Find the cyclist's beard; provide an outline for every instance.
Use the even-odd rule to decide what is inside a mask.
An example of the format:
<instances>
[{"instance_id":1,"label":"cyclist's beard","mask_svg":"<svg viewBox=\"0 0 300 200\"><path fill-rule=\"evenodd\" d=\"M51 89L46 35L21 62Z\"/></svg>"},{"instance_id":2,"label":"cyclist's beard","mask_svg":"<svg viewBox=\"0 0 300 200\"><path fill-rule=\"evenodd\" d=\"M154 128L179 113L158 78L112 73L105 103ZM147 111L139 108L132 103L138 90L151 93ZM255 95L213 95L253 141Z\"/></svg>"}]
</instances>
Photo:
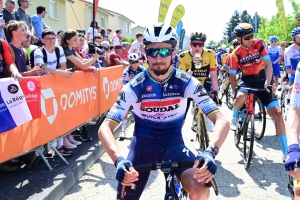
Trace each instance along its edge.
<instances>
[{"instance_id":1,"label":"cyclist's beard","mask_svg":"<svg viewBox=\"0 0 300 200\"><path fill-rule=\"evenodd\" d=\"M165 62L156 63L158 62L154 63L151 65L151 69L154 73L157 77L158 76L163 75L167 73L171 65L169 67L162 69L161 68L165 66L167 66ZM157 69L159 67L156 67L157 66L159 66L160 69ZM155 67L157 68L155 70Z\"/></svg>"}]
</instances>

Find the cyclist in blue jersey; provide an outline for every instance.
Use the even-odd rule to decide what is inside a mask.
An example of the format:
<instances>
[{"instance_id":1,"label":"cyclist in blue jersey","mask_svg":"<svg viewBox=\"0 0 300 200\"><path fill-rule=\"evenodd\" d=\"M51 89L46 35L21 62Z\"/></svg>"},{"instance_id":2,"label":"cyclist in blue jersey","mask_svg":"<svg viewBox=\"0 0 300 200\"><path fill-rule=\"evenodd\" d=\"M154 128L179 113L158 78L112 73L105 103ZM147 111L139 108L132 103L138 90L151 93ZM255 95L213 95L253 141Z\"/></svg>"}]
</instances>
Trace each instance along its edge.
<instances>
[{"instance_id":1,"label":"cyclist in blue jersey","mask_svg":"<svg viewBox=\"0 0 300 200\"><path fill-rule=\"evenodd\" d=\"M278 37L276 36L272 36L269 38L270 44L270 46L268 48L270 58L272 63L274 79L275 81L275 87L277 91L278 83L278 79L280 76L280 64L282 53L282 48L277 45L278 41Z\"/></svg>"},{"instance_id":2,"label":"cyclist in blue jersey","mask_svg":"<svg viewBox=\"0 0 300 200\"><path fill-rule=\"evenodd\" d=\"M285 51L284 56L284 62L286 70L286 74L287 72L289 75L289 79L290 85L292 85L294 81L294 79L295 71L300 60L300 27L296 27L298 28L294 28L291 32L291 35L294 41L294 43L289 46ZM290 88L287 99L286 105L289 106L290 102L291 93L292 91L292 87L290 87Z\"/></svg>"},{"instance_id":3,"label":"cyclist in blue jersey","mask_svg":"<svg viewBox=\"0 0 300 200\"><path fill-rule=\"evenodd\" d=\"M122 79L123 86L126 84L138 74L145 70L145 68L139 64L140 62L140 58L138 54L136 53L132 53L128 55L128 60L130 65L124 69L123 74L123 81ZM126 114L123 119L122 122L122 129L119 137L121 138L119 139L124 139L126 136L126 132L127 118L127 114Z\"/></svg>"},{"instance_id":4,"label":"cyclist in blue jersey","mask_svg":"<svg viewBox=\"0 0 300 200\"><path fill-rule=\"evenodd\" d=\"M177 69L172 66L172 58L174 55L174 48L177 43L178 38L174 29L169 25L162 23L156 25L146 28L144 35L144 41L145 49L148 60L149 68L135 77L127 84L122 89L116 102L113 106L108 114L106 119L99 129L98 136L105 150L113 161L116 168L116 179L119 181L117 199L121 199L121 190L122 186L131 186L134 182L137 186L136 191L133 196L125 195L124 199L136 200L140 198L149 176L150 172L145 172L139 173L135 171L134 166L146 163L159 162L166 160L178 161L188 159L195 159L194 167L175 170L176 175L181 181L184 188L190 195L190 200L203 199L209 199L209 189L205 186L213 177L217 168L214 159L227 136L229 129L229 125L227 119L221 113L217 105L211 100L203 86L198 80L187 73ZM193 98L197 105L210 120L216 125L211 140L211 144L202 154L195 156L184 144L181 131L188 97ZM127 158L124 158L118 150L112 132L124 116L131 105L133 105L135 121L134 134ZM200 169L196 167L199 163L199 159L205 163ZM129 171L125 168L129 166Z\"/></svg>"}]
</instances>

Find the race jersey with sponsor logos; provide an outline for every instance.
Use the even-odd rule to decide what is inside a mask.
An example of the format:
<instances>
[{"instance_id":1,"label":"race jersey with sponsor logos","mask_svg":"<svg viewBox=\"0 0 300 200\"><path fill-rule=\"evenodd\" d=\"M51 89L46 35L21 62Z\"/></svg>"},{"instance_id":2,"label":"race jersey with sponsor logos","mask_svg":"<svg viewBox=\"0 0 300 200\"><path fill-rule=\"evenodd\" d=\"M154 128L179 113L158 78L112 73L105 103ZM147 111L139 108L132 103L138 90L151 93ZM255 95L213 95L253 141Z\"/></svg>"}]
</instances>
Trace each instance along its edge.
<instances>
[{"instance_id":1,"label":"race jersey with sponsor logos","mask_svg":"<svg viewBox=\"0 0 300 200\"><path fill-rule=\"evenodd\" d=\"M127 84L130 80L136 76L136 75L145 70L145 68L143 66L139 65L136 71L132 70L130 65L124 69L123 73L123 77L122 82L123 84Z\"/></svg>"},{"instance_id":2,"label":"race jersey with sponsor logos","mask_svg":"<svg viewBox=\"0 0 300 200\"><path fill-rule=\"evenodd\" d=\"M117 101L110 110L107 116L107 120L110 120L116 123L120 123L131 105L134 107L135 126L134 135L149 138L164 138L181 135L181 131L184 120L185 113L188 97L193 98L196 103L205 115L209 116L220 111L217 105L211 100L203 86L197 79L180 70L173 68L173 70L169 77L163 82L158 82L151 76L147 70L137 75L127 84L123 87L119 94Z\"/></svg>"},{"instance_id":3,"label":"race jersey with sponsor logos","mask_svg":"<svg viewBox=\"0 0 300 200\"><path fill-rule=\"evenodd\" d=\"M242 78L241 76L242 81L249 82L251 82L266 81L265 66L263 60L271 59L268 53L268 48L262 39L253 39L251 46L247 49L244 49L240 46L235 49L231 55L231 62L230 60L231 66L230 73L232 74L236 74L238 69L241 68L242 72Z\"/></svg>"},{"instance_id":4,"label":"race jersey with sponsor logos","mask_svg":"<svg viewBox=\"0 0 300 200\"><path fill-rule=\"evenodd\" d=\"M229 55L228 53L223 53L221 57L221 58L222 65L223 67L226 62L226 60Z\"/></svg>"},{"instance_id":5,"label":"race jersey with sponsor logos","mask_svg":"<svg viewBox=\"0 0 300 200\"><path fill-rule=\"evenodd\" d=\"M285 68L288 69L296 70L298 64L300 60L300 50L296 50L298 49L294 48L294 45L292 45L285 49L284 56L284 60ZM292 75L288 78L291 79L288 81L293 82L294 82L295 74L290 74Z\"/></svg>"},{"instance_id":6,"label":"race jersey with sponsor logos","mask_svg":"<svg viewBox=\"0 0 300 200\"><path fill-rule=\"evenodd\" d=\"M278 59L280 56L281 58L282 53L282 49L278 46L273 46L275 47L270 46L269 45L268 50L272 63ZM277 64L273 64L273 66L279 66L280 64L280 62L275 63Z\"/></svg>"},{"instance_id":7,"label":"race jersey with sponsor logos","mask_svg":"<svg viewBox=\"0 0 300 200\"><path fill-rule=\"evenodd\" d=\"M208 78L211 71L217 71L216 62L216 56L215 51L209 49L205 49L205 47L203 50L200 58L201 62L201 68L199 69L194 69L193 74L193 76L199 80L202 84L204 84L206 79ZM184 71L188 71L191 67L192 69L193 61L193 56L191 55L189 50L187 51L185 51L179 54L179 69L183 70Z\"/></svg>"}]
</instances>

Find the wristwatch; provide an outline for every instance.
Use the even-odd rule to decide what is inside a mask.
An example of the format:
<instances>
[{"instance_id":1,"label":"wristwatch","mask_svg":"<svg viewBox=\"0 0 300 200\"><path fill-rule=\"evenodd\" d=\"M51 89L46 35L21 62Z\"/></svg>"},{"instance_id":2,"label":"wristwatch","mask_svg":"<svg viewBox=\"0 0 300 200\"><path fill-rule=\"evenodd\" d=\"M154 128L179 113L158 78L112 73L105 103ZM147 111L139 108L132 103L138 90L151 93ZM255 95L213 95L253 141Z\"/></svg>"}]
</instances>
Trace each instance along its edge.
<instances>
[{"instance_id":1,"label":"wristwatch","mask_svg":"<svg viewBox=\"0 0 300 200\"><path fill-rule=\"evenodd\" d=\"M211 144L207 147L211 149L215 156L219 153L219 149L215 144Z\"/></svg>"}]
</instances>

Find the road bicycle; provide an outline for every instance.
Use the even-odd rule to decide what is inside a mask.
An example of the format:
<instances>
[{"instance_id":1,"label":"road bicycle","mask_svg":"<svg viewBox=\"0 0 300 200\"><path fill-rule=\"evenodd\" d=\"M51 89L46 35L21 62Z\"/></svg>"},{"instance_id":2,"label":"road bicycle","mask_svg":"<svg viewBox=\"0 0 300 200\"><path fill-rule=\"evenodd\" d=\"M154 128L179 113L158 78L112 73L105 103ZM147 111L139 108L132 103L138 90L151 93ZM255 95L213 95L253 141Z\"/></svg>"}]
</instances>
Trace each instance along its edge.
<instances>
[{"instance_id":1,"label":"road bicycle","mask_svg":"<svg viewBox=\"0 0 300 200\"><path fill-rule=\"evenodd\" d=\"M199 148L201 152L205 151L207 148L209 144L210 139L209 138L207 126L206 121L204 114L201 109L199 109L196 105L194 101L193 103L193 121L192 128L191 128L196 134L196 141L200 142L199 143Z\"/></svg>"},{"instance_id":2,"label":"road bicycle","mask_svg":"<svg viewBox=\"0 0 300 200\"><path fill-rule=\"evenodd\" d=\"M176 177L174 170L180 168L192 167L194 164L195 160L184 160L175 162L169 161L164 161L160 163L151 163L134 166L134 169L139 172L145 172L159 169L164 173L166 184L166 192L164 198L164 200L187 200L189 199L189 195L184 189L181 184L180 180ZM214 177L210 182L205 185L208 187L212 187L214 190L216 195L218 195L218 189ZM127 195L133 195L137 186L134 184L130 187L127 186L125 189ZM203 164L203 163L202 161L199 166L200 168ZM124 197L120 198L123 199ZM124 195L123 193L122 196Z\"/></svg>"},{"instance_id":3,"label":"road bicycle","mask_svg":"<svg viewBox=\"0 0 300 200\"><path fill-rule=\"evenodd\" d=\"M241 137L243 136L243 151L244 169L248 169L251 163L253 151L254 137L261 139L264 135L266 119L266 112L264 107L260 101L255 97L254 92L265 91L265 89L253 88L242 87L238 87L237 90L241 88L248 91L248 96L245 107L240 110L239 118L238 127L234 134L234 141L236 148L239 145ZM262 124L262 129L259 133L255 129L255 123L256 119L262 121L263 125ZM255 112L255 107L257 108L258 112Z\"/></svg>"},{"instance_id":4,"label":"road bicycle","mask_svg":"<svg viewBox=\"0 0 300 200\"><path fill-rule=\"evenodd\" d=\"M233 107L233 103L234 97L232 96L233 92L233 90L231 86L231 83L229 82L225 90L226 100L227 107L231 110ZM242 74L241 72L240 72L236 74L236 79L237 83L240 81Z\"/></svg>"}]
</instances>

